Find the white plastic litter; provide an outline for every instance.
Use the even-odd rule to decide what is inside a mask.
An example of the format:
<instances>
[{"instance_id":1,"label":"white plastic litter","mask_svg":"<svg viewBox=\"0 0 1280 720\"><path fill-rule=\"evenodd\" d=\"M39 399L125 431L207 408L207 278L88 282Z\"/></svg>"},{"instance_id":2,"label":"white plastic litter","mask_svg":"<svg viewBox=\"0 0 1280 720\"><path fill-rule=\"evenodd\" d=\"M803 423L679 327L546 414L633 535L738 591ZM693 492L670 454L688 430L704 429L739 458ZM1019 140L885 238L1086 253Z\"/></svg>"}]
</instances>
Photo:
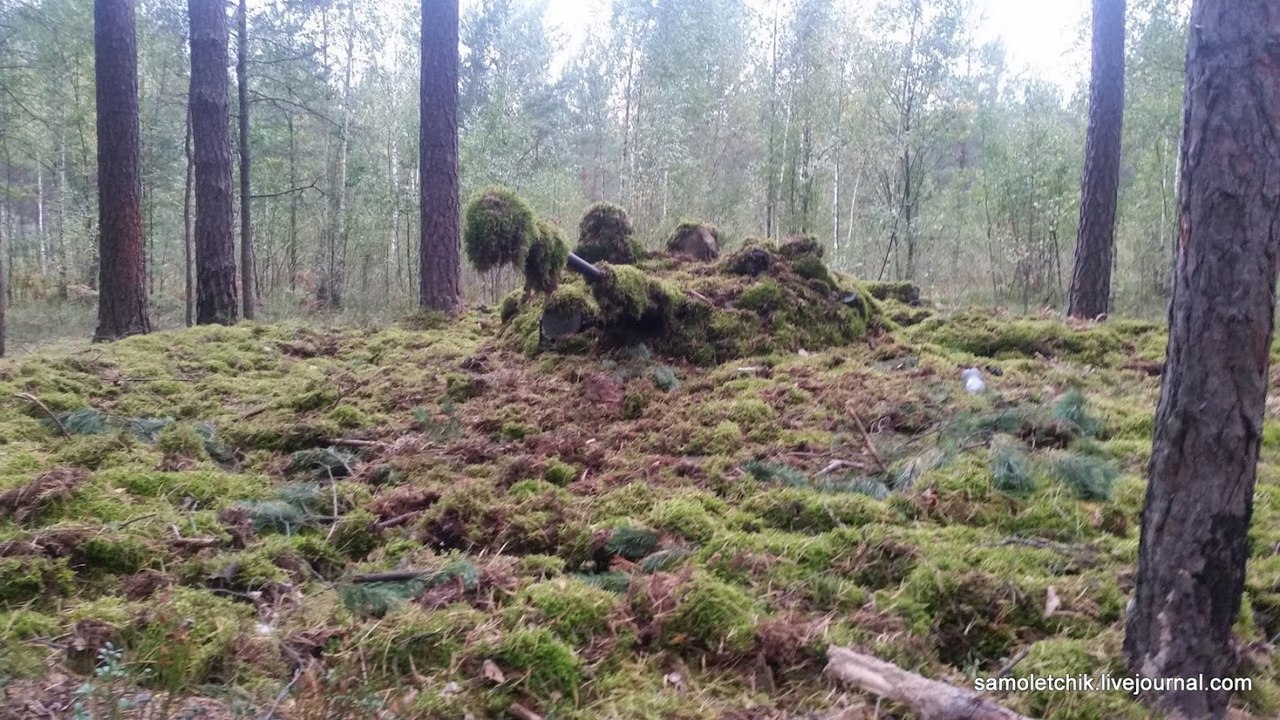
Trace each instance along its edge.
<instances>
[{"instance_id":1,"label":"white plastic litter","mask_svg":"<svg viewBox=\"0 0 1280 720\"><path fill-rule=\"evenodd\" d=\"M986 391L986 386L981 376L980 370L976 368L970 368L962 371L961 376L966 392L973 394L980 394Z\"/></svg>"}]
</instances>

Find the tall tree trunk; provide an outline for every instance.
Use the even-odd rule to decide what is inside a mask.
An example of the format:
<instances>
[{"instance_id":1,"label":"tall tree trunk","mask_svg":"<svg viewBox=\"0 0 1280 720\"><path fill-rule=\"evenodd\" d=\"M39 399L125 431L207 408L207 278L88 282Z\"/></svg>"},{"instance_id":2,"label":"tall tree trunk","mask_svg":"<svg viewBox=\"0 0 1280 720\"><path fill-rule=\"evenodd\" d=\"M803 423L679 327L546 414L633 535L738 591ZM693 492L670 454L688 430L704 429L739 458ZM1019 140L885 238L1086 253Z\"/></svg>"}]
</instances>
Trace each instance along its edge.
<instances>
[{"instance_id":1,"label":"tall tree trunk","mask_svg":"<svg viewBox=\"0 0 1280 720\"><path fill-rule=\"evenodd\" d=\"M460 228L458 162L458 130L459 0L422 0L422 54L420 84L420 189L421 205L419 306L453 314L460 309Z\"/></svg>"},{"instance_id":2,"label":"tall tree trunk","mask_svg":"<svg viewBox=\"0 0 1280 720\"><path fill-rule=\"evenodd\" d=\"M189 107L186 116L184 139L185 175L182 222L182 234L185 280L184 287L185 309L185 325L190 328L194 323L195 291L194 260L191 215L193 176L192 134L190 108Z\"/></svg>"},{"instance_id":3,"label":"tall tree trunk","mask_svg":"<svg viewBox=\"0 0 1280 720\"><path fill-rule=\"evenodd\" d=\"M142 237L139 109L136 57L136 37L133 0L94 0L95 79L97 106L97 150L99 181L99 277L98 325L93 340L107 341L150 331L147 308L144 244Z\"/></svg>"},{"instance_id":4,"label":"tall tree trunk","mask_svg":"<svg viewBox=\"0 0 1280 720\"><path fill-rule=\"evenodd\" d=\"M0 204L0 358L5 356L6 325L5 321L7 306L7 292L5 274L5 270L3 260L3 251L5 246L3 228L3 206Z\"/></svg>"},{"instance_id":5,"label":"tall tree trunk","mask_svg":"<svg viewBox=\"0 0 1280 720\"><path fill-rule=\"evenodd\" d=\"M228 100L229 84L227 68L229 37L224 3L220 0L188 0L191 40L191 97L192 135L194 148L196 217L194 236L196 255L197 290L196 324L234 324L237 320L236 280Z\"/></svg>"},{"instance_id":6,"label":"tall tree trunk","mask_svg":"<svg viewBox=\"0 0 1280 720\"><path fill-rule=\"evenodd\" d=\"M249 112L247 61L248 31L246 0L239 0L238 14L237 75L239 114L238 123L240 202L241 260L241 290L244 319L254 319L256 302L251 203L251 152L249 130Z\"/></svg>"},{"instance_id":7,"label":"tall tree trunk","mask_svg":"<svg viewBox=\"0 0 1280 720\"><path fill-rule=\"evenodd\" d=\"M288 251L289 287L291 292L296 291L298 271L297 222L299 201L301 196L301 192L292 192L290 200ZM292 114L286 114L289 142L289 166L290 188L297 188L297 160L296 151L295 128Z\"/></svg>"},{"instance_id":8,"label":"tall tree trunk","mask_svg":"<svg viewBox=\"0 0 1280 720\"><path fill-rule=\"evenodd\" d=\"M1125 648L1131 670L1151 678L1221 678L1236 675L1237 658L1231 630L1241 608L1258 456L1262 435L1280 243L1280 94L1273 90L1280 86L1280 0L1195 0L1191 16L1179 185L1179 233L1166 365L1157 415L1142 523L1134 605L1127 621ZM1157 704L1172 717L1225 717L1228 693L1181 688L1155 692Z\"/></svg>"},{"instance_id":9,"label":"tall tree trunk","mask_svg":"<svg viewBox=\"0 0 1280 720\"><path fill-rule=\"evenodd\" d=\"M37 220L39 269L42 276L48 274L48 253L45 220L45 197L43 177L43 166L37 164Z\"/></svg>"},{"instance_id":10,"label":"tall tree trunk","mask_svg":"<svg viewBox=\"0 0 1280 720\"><path fill-rule=\"evenodd\" d=\"M1090 91L1090 113L1087 134L1081 196L1080 217L1069 303L1069 316L1094 318L1107 312L1109 305L1122 132L1124 85L1125 0L1093 0L1092 69Z\"/></svg>"}]
</instances>

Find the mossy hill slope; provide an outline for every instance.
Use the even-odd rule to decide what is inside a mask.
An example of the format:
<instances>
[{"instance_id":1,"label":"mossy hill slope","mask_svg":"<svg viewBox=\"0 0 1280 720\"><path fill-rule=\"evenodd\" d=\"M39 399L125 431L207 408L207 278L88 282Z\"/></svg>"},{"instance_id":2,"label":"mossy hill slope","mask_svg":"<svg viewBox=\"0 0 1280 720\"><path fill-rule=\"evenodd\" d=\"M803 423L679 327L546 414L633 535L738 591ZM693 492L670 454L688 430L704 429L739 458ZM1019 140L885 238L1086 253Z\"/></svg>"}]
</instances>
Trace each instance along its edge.
<instances>
[{"instance_id":1,"label":"mossy hill slope","mask_svg":"<svg viewBox=\"0 0 1280 720\"><path fill-rule=\"evenodd\" d=\"M690 289L743 322L731 353L676 352L659 336L556 349L529 347L519 299L507 316L476 311L447 326L424 319L377 331L246 325L165 333L0 362L0 701L17 718L39 706L88 717L141 717L138 704L174 718L199 709L208 717L259 716L275 705L288 718L505 718L514 704L554 718L811 718L876 701L838 690L820 674L828 644L850 645L937 679L967 686L1026 651L1013 676L1120 671L1123 614L1132 583L1163 336L1154 326L1123 322L1073 327L1052 319L1011 319L975 312L939 316L888 298L879 311L921 315L810 344L815 320L797 316L787 281L726 282L707 269L684 271ZM1241 717L1274 717L1280 708L1269 640L1280 632L1280 427L1269 416L1260 473L1244 614L1237 629L1254 691L1232 699ZM995 699L1027 714L1052 718L1148 717L1131 696L1034 691ZM986 369L987 394L965 395L958 371L973 364ZM769 318L748 307L751 292L775 309Z\"/></svg>"}]
</instances>

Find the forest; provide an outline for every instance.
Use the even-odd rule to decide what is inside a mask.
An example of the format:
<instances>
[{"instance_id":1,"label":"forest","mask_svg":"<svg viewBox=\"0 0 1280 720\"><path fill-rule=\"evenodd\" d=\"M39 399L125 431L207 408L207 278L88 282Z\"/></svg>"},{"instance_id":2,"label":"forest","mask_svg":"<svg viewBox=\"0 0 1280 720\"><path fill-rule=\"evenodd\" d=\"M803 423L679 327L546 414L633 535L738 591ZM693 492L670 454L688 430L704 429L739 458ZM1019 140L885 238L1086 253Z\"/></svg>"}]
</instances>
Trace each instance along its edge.
<instances>
[{"instance_id":1,"label":"forest","mask_svg":"<svg viewBox=\"0 0 1280 720\"><path fill-rule=\"evenodd\" d=\"M1280 406L1269 393L1280 348L1274 337L1280 222L1280 0L1089 0L1063 28L1061 64L1030 63L991 23L1009 4L971 0L0 0L0 719L591 718L773 720L1276 717L1280 709Z\"/></svg>"}]
</instances>

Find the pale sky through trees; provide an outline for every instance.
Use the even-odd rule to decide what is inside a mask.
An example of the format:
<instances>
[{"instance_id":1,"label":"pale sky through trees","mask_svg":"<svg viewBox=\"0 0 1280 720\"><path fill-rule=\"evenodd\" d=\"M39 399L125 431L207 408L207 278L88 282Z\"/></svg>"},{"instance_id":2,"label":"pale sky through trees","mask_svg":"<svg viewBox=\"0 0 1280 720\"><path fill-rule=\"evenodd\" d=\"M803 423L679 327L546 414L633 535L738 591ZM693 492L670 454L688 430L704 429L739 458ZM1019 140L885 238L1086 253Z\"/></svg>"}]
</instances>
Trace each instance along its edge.
<instances>
[{"instance_id":1,"label":"pale sky through trees","mask_svg":"<svg viewBox=\"0 0 1280 720\"><path fill-rule=\"evenodd\" d=\"M1088 45L1081 42L1090 6L1089 0L974 0L975 16L982 18L978 28L978 37L982 42L1002 37L1007 53L1010 70L1016 73L1026 70L1069 90L1083 77L1088 65ZM561 29L567 37L570 47L574 47L588 29L608 22L607 3L602 0L547 0L547 26ZM873 6L874 0L847 0L851 6ZM747 0L749 4L765 6L772 0ZM462 0L463 10L481 0Z\"/></svg>"}]
</instances>

